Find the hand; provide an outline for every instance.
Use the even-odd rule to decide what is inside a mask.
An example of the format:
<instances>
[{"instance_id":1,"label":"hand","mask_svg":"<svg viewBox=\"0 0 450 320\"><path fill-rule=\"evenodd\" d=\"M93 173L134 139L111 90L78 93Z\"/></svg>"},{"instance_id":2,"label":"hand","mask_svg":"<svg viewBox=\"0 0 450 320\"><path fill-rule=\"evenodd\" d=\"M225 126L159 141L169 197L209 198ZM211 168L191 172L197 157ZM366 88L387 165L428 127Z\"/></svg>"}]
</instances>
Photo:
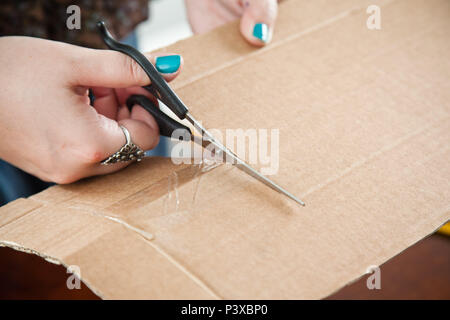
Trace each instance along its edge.
<instances>
[{"instance_id":1,"label":"hand","mask_svg":"<svg viewBox=\"0 0 450 320\"><path fill-rule=\"evenodd\" d=\"M204 33L223 24L234 20L241 17L240 26L240 30L244 38L253 45L258 46L262 46L270 42L274 27L277 14L277 0L185 0L189 21L194 33Z\"/></svg>"},{"instance_id":2,"label":"hand","mask_svg":"<svg viewBox=\"0 0 450 320\"><path fill-rule=\"evenodd\" d=\"M141 68L130 58L123 54L107 50L94 50L46 40L24 37L1 37L0 42L0 135L0 157L18 167L44 180L60 183L69 183L88 176L104 174L119 170L128 164L123 162L103 167L100 162L120 149L126 141L119 124L127 127L134 143L145 150L155 147L159 140L159 129L153 117L140 107L134 107L131 114L125 106L126 97L136 93L151 96L141 86L148 85L150 80ZM173 72L164 76L169 81L177 76L182 66L181 57L177 66L162 71ZM93 107L89 105L88 88L92 88L96 98ZM150 61L155 62L156 56L147 55Z\"/></svg>"}]
</instances>

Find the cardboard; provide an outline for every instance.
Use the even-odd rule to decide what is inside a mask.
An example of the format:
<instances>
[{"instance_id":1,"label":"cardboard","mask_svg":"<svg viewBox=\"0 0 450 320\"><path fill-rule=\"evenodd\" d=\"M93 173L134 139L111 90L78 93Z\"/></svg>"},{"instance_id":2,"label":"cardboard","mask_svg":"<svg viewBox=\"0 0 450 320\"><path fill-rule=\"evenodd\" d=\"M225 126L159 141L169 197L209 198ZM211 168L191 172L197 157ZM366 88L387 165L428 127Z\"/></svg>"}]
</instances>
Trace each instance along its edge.
<instances>
[{"instance_id":1,"label":"cardboard","mask_svg":"<svg viewBox=\"0 0 450 320\"><path fill-rule=\"evenodd\" d=\"M173 86L197 118L208 128L278 128L280 132L280 171L272 178L305 201L306 207L301 207L234 168L224 164L208 171L196 166L171 164L170 159L148 159L116 174L84 180L70 185L53 187L28 199L20 199L0 209L0 244L39 255L52 262L79 266L82 280L102 298L205 299L323 298L367 272L369 266L381 264L437 229L450 218L450 118L449 61L450 2L445 0L406 0L376 1L381 9L381 30L370 30L365 26L369 15L366 10L372 1L351 0L335 1L291 1L282 2L273 42L263 49L252 48L242 40L236 23L175 44L166 50L183 54L186 63L183 73Z\"/></svg>"}]
</instances>

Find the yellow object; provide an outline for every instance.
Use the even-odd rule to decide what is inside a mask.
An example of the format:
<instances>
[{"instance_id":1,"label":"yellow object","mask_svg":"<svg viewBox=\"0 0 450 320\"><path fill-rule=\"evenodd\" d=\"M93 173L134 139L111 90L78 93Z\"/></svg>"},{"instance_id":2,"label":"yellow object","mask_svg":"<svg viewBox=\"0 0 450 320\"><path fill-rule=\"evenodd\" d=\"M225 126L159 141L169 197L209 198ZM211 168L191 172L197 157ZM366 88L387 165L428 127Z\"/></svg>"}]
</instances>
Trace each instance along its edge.
<instances>
[{"instance_id":1,"label":"yellow object","mask_svg":"<svg viewBox=\"0 0 450 320\"><path fill-rule=\"evenodd\" d=\"M437 231L441 234L445 235L450 236L450 222L447 222L446 224L441 227L441 228Z\"/></svg>"}]
</instances>

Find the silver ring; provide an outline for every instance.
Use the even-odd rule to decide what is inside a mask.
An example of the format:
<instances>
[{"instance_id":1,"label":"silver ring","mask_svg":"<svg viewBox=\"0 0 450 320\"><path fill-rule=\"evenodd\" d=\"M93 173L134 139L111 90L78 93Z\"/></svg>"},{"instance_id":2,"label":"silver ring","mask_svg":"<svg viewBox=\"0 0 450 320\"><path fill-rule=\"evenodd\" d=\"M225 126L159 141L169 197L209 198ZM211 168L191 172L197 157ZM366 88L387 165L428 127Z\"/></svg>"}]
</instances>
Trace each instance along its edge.
<instances>
[{"instance_id":1,"label":"silver ring","mask_svg":"<svg viewBox=\"0 0 450 320\"><path fill-rule=\"evenodd\" d=\"M131 161L135 160L139 162L144 158L144 151L139 147L132 142L130 134L128 130L124 126L120 126L125 136L126 140L125 145L118 151L106 159L101 162L102 165L106 165L113 164L119 162L124 162Z\"/></svg>"}]
</instances>

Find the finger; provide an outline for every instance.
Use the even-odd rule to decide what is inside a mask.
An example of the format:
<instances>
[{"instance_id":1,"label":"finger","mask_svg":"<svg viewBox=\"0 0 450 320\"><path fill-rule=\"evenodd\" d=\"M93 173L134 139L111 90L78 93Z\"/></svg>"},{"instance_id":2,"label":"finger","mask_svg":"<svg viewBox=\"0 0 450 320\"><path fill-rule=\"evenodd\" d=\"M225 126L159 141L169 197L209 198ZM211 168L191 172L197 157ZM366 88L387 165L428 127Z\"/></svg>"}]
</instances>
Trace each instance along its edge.
<instances>
[{"instance_id":1,"label":"finger","mask_svg":"<svg viewBox=\"0 0 450 320\"><path fill-rule=\"evenodd\" d=\"M124 105L119 108L117 116L117 121L118 121L130 118L131 113L126 105Z\"/></svg>"},{"instance_id":2,"label":"finger","mask_svg":"<svg viewBox=\"0 0 450 320\"><path fill-rule=\"evenodd\" d=\"M158 100L148 91L142 87L136 87L115 89L105 88L99 88L97 87L92 89L95 98L93 106L97 111L100 114L112 119L118 120L117 116L121 105L125 105L126 101L130 95L143 95L152 100L157 107L158 105ZM130 117L128 113L125 117L126 118ZM124 114L122 111L122 115Z\"/></svg>"},{"instance_id":3,"label":"finger","mask_svg":"<svg viewBox=\"0 0 450 320\"><path fill-rule=\"evenodd\" d=\"M147 111L142 107L138 105L135 105L132 109L130 119L124 119L119 121L120 124L125 124L131 121L129 121L129 120L141 122L152 128L152 131L156 132L155 133L155 138L158 138L152 144L145 148L145 150L148 150L153 148L158 144L159 140L159 128L157 123L153 116ZM142 138L143 139L147 137L144 135L148 133L143 133Z\"/></svg>"},{"instance_id":4,"label":"finger","mask_svg":"<svg viewBox=\"0 0 450 320\"><path fill-rule=\"evenodd\" d=\"M76 85L96 87L119 88L125 88L137 86L144 86L150 84L150 80L139 64L127 55L111 50L100 50L81 48L74 49L75 58L74 58L77 69L77 74L75 78ZM183 60L180 55L172 54L166 54L162 55L145 53L146 57L168 81L172 80L178 75L182 68Z\"/></svg>"},{"instance_id":5,"label":"finger","mask_svg":"<svg viewBox=\"0 0 450 320\"><path fill-rule=\"evenodd\" d=\"M184 61L181 55L170 53L154 53L153 58L154 56L154 61L152 61L156 68L164 77L169 82L176 78L182 69L183 65L184 65Z\"/></svg>"},{"instance_id":6,"label":"finger","mask_svg":"<svg viewBox=\"0 0 450 320\"><path fill-rule=\"evenodd\" d=\"M117 119L117 115L119 103L118 103L116 95L114 89L104 88L93 88L93 93L95 98L93 106L97 111L98 113L103 115L111 119Z\"/></svg>"},{"instance_id":7,"label":"finger","mask_svg":"<svg viewBox=\"0 0 450 320\"><path fill-rule=\"evenodd\" d=\"M230 22L235 20L242 15L242 10L238 0L228 0L224 1L210 0L206 1L190 0L185 0L185 4L188 18L192 31L196 34L205 33L227 22Z\"/></svg>"},{"instance_id":8,"label":"finger","mask_svg":"<svg viewBox=\"0 0 450 320\"><path fill-rule=\"evenodd\" d=\"M256 46L263 46L271 41L273 31L277 14L277 0L243 0L244 12L241 19L240 26L241 33L248 42Z\"/></svg>"},{"instance_id":9,"label":"finger","mask_svg":"<svg viewBox=\"0 0 450 320\"><path fill-rule=\"evenodd\" d=\"M129 131L132 142L143 150L149 150L154 148L159 142L159 130L156 122L150 114L140 107L136 106L132 110L130 118L124 119L118 122L108 119L104 120L114 122L104 126L104 130L102 139L104 142L103 144L101 160L95 162L87 172L87 176L111 173L121 169L131 162L122 163L118 163L110 165L101 165L100 161L107 158L118 151L125 145L126 141L125 135L119 125L124 126Z\"/></svg>"},{"instance_id":10,"label":"finger","mask_svg":"<svg viewBox=\"0 0 450 320\"><path fill-rule=\"evenodd\" d=\"M116 89L115 91L117 99L119 105L123 105L125 104L127 99L132 95L143 95L154 101L157 106L158 104L157 99L147 90L141 87L132 87L130 88L124 88Z\"/></svg>"}]
</instances>

